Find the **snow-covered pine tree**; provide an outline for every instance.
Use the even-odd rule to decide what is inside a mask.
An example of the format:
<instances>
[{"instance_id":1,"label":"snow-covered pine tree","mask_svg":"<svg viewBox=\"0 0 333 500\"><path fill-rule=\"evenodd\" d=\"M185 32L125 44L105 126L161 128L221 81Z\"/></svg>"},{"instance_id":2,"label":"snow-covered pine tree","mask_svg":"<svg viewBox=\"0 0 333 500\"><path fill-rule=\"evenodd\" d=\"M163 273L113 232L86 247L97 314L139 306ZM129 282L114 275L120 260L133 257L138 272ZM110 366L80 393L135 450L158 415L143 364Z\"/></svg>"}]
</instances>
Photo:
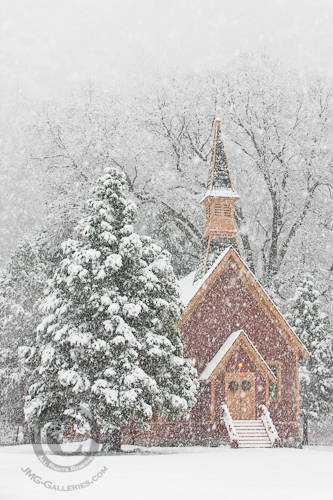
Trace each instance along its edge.
<instances>
[{"instance_id":1,"label":"snow-covered pine tree","mask_svg":"<svg viewBox=\"0 0 333 500\"><path fill-rule=\"evenodd\" d=\"M41 318L38 309L38 302L42 296L48 269L41 254L41 246L37 240L25 240L20 244L12 255L7 265L0 276L0 397L2 404L0 411L0 419L6 420L9 427L17 426L25 431L24 425L24 398L28 384L31 383L30 372L25 365L23 358L24 353L34 342L36 328ZM29 439L28 434L24 438Z\"/></svg>"},{"instance_id":2,"label":"snow-covered pine tree","mask_svg":"<svg viewBox=\"0 0 333 500\"><path fill-rule=\"evenodd\" d=\"M131 421L145 425L157 411L166 419L178 418L189 411L194 403L197 386L196 372L190 361L182 358L182 347L176 325L182 310L175 277L170 262L170 256L147 237L140 236L134 232L133 225L136 219L136 207L125 195L125 176L116 169L107 168L105 174L98 181L92 198L88 203L88 215L76 226L76 239L66 241L63 245L64 258L48 285L47 294L43 306L44 318L38 328L37 344L28 360L35 368L39 380L30 387L26 402L26 417L29 422L43 426L50 431L57 428L62 434L70 424L76 432L94 434L97 428L105 438L105 449L119 449L121 444L121 428Z\"/></svg>"},{"instance_id":3,"label":"snow-covered pine tree","mask_svg":"<svg viewBox=\"0 0 333 500\"><path fill-rule=\"evenodd\" d=\"M300 367L301 410L303 421L303 443L308 445L308 425L311 420L318 420L332 411L333 401L333 375L332 371L333 361L333 340L327 315L320 311L319 292L315 287L311 274L306 274L303 279L289 305L289 312L286 316L295 332L306 346L310 354L310 358Z\"/></svg>"}]
</instances>

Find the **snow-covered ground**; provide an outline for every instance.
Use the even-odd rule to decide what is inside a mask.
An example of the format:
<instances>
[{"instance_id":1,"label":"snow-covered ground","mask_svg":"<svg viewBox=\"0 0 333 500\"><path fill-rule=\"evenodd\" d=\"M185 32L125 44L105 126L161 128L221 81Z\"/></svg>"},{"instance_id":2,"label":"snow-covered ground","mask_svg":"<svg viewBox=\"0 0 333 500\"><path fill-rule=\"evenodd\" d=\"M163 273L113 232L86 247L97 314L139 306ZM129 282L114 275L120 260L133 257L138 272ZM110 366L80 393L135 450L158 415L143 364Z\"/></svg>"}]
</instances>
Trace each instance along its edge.
<instances>
[{"instance_id":1,"label":"snow-covered ground","mask_svg":"<svg viewBox=\"0 0 333 500\"><path fill-rule=\"evenodd\" d=\"M332 499L332 483L333 447L307 447L302 450L294 449L251 449L235 450L228 447L212 448L160 448L142 449L135 451L127 446L128 454L109 456L97 456L85 469L75 472L56 472L49 469L38 461L30 445L0 448L0 475L1 479L0 500L56 499L63 498L104 500L109 499L134 500L189 499L193 500L264 499ZM51 456L53 460L63 465L77 462L77 457L65 457ZM87 486L75 491L55 491L50 488L78 487L79 482ZM88 486L86 481L97 480ZM35 473L35 478L28 476Z\"/></svg>"}]
</instances>

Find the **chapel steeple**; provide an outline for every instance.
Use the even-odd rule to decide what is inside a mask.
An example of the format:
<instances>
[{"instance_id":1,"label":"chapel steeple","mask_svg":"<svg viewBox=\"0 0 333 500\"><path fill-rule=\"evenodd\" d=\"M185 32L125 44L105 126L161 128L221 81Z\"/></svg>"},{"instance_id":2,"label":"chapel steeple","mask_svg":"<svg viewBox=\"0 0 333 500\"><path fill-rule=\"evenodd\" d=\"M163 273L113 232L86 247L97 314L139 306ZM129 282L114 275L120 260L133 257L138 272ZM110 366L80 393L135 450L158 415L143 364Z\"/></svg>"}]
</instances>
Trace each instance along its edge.
<instances>
[{"instance_id":1,"label":"chapel steeple","mask_svg":"<svg viewBox=\"0 0 333 500\"><path fill-rule=\"evenodd\" d=\"M219 117L216 117L215 121L215 125L213 147L210 163L210 167L208 183L207 187L211 190L216 189L224 189L222 188L232 189L232 183L229 168L228 161L223 142L221 128L221 121Z\"/></svg>"},{"instance_id":2,"label":"chapel steeple","mask_svg":"<svg viewBox=\"0 0 333 500\"><path fill-rule=\"evenodd\" d=\"M206 214L205 229L203 241L203 250L198 269L196 274L195 279L199 279L204 275L219 256L227 247L232 246L239 252L234 215L234 207L235 203L239 197L233 188L228 161L223 142L221 128L221 121L219 117L216 117L213 145L211 156L207 191L200 203L205 206Z\"/></svg>"}]
</instances>

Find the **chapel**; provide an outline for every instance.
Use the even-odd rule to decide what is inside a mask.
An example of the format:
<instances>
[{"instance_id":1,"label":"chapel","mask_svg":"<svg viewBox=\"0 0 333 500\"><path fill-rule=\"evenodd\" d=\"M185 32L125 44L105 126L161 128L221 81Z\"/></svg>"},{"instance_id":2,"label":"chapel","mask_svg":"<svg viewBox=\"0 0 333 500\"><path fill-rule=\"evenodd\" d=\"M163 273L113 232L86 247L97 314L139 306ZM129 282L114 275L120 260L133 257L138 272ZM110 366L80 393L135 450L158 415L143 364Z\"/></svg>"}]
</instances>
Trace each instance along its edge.
<instances>
[{"instance_id":1,"label":"chapel","mask_svg":"<svg viewBox=\"0 0 333 500\"><path fill-rule=\"evenodd\" d=\"M180 282L181 296L187 308L178 325L184 350L184 357L193 359L200 378L200 386L196 403L189 417L177 422L167 422L157 418L150 426L150 430L145 432L133 427L126 433L125 442L149 445L187 445L191 444L214 445L229 443L234 447L273 447L281 445L295 445L299 443L300 406L299 383L299 362L309 356L305 347L274 304L249 268L242 256L235 221L235 208L238 198L233 185L222 135L220 118L216 118L207 189L201 200L205 213L205 227L203 237L203 248L198 268Z\"/></svg>"}]
</instances>

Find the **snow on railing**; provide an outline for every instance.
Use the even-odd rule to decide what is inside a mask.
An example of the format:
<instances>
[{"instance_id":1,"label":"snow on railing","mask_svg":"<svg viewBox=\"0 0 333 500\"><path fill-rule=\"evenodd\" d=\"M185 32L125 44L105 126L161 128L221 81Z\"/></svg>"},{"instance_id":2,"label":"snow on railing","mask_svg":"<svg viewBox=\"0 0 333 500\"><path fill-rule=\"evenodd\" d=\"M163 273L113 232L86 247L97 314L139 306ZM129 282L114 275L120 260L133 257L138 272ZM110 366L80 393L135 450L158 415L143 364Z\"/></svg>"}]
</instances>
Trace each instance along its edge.
<instances>
[{"instance_id":1,"label":"snow on railing","mask_svg":"<svg viewBox=\"0 0 333 500\"><path fill-rule=\"evenodd\" d=\"M228 432L231 444L232 447L237 448L238 448L239 444L239 437L234 425L231 415L227 406L226 403L222 403L221 408L223 412L223 419Z\"/></svg>"},{"instance_id":2,"label":"snow on railing","mask_svg":"<svg viewBox=\"0 0 333 500\"><path fill-rule=\"evenodd\" d=\"M273 447L278 447L280 444L280 439L278 435L277 431L272 420L269 412L267 408L264 404L260 404L259 409L260 415L268 435L270 440Z\"/></svg>"}]
</instances>

